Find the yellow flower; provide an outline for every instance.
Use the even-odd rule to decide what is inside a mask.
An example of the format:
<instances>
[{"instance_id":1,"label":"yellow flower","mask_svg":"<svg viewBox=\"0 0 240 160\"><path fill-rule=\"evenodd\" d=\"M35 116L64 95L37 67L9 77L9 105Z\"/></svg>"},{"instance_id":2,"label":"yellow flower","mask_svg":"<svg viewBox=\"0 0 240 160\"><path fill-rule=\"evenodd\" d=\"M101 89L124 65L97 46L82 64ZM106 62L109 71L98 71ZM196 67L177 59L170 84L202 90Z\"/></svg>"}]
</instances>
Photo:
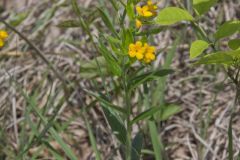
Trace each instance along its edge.
<instances>
[{"instance_id":1,"label":"yellow flower","mask_svg":"<svg viewBox=\"0 0 240 160\"><path fill-rule=\"evenodd\" d=\"M0 48L1 48L4 46L4 42L1 38L0 40Z\"/></svg>"},{"instance_id":2,"label":"yellow flower","mask_svg":"<svg viewBox=\"0 0 240 160\"><path fill-rule=\"evenodd\" d=\"M147 3L148 6L150 10L156 10L157 9L157 5L156 5L150 0L148 0Z\"/></svg>"},{"instance_id":3,"label":"yellow flower","mask_svg":"<svg viewBox=\"0 0 240 160\"><path fill-rule=\"evenodd\" d=\"M144 57L143 53L142 52L138 52L136 53L136 57L138 60L142 60Z\"/></svg>"},{"instance_id":4,"label":"yellow flower","mask_svg":"<svg viewBox=\"0 0 240 160\"><path fill-rule=\"evenodd\" d=\"M6 31L2 30L0 30L0 39L5 40L7 37L8 39L8 33Z\"/></svg>"},{"instance_id":5,"label":"yellow flower","mask_svg":"<svg viewBox=\"0 0 240 160\"><path fill-rule=\"evenodd\" d=\"M152 61L156 59L156 57L154 53L156 49L154 46L151 46L146 43L145 42L143 46L143 43L141 41L137 41L134 45L134 43L131 43L129 46L129 51L128 53L131 58L135 58L140 61L142 61L146 63L150 63Z\"/></svg>"},{"instance_id":6,"label":"yellow flower","mask_svg":"<svg viewBox=\"0 0 240 160\"><path fill-rule=\"evenodd\" d=\"M136 56L136 52L135 45L134 44L130 44L129 47L129 52L128 52L130 57L132 58Z\"/></svg>"},{"instance_id":7,"label":"yellow flower","mask_svg":"<svg viewBox=\"0 0 240 160\"><path fill-rule=\"evenodd\" d=\"M157 5L153 4L154 3L150 0L148 0L146 5L142 6L143 7L137 6L136 9L137 13L141 16L146 17L151 17L156 15L157 14L156 9L157 11Z\"/></svg>"},{"instance_id":8,"label":"yellow flower","mask_svg":"<svg viewBox=\"0 0 240 160\"><path fill-rule=\"evenodd\" d=\"M150 11L148 6L144 6L142 7L138 6L136 7L137 13L141 16L145 17L149 17L153 16L153 13Z\"/></svg>"},{"instance_id":9,"label":"yellow flower","mask_svg":"<svg viewBox=\"0 0 240 160\"><path fill-rule=\"evenodd\" d=\"M147 52L145 55L144 59L145 63L149 63L154 60L156 59L156 58L155 54L151 52Z\"/></svg>"},{"instance_id":10,"label":"yellow flower","mask_svg":"<svg viewBox=\"0 0 240 160\"><path fill-rule=\"evenodd\" d=\"M137 41L134 45L133 43L129 45L129 51L128 53L131 58L134 58L135 57L139 60L143 59L144 55L143 54L145 50L144 51L142 47L142 43L141 41Z\"/></svg>"},{"instance_id":11,"label":"yellow flower","mask_svg":"<svg viewBox=\"0 0 240 160\"><path fill-rule=\"evenodd\" d=\"M2 48L3 47L5 43L4 41L7 37L8 39L8 33L6 31L2 30L0 30L0 48Z\"/></svg>"},{"instance_id":12,"label":"yellow flower","mask_svg":"<svg viewBox=\"0 0 240 160\"><path fill-rule=\"evenodd\" d=\"M140 20L136 19L135 22L135 24L138 29L142 26L142 22Z\"/></svg>"},{"instance_id":13,"label":"yellow flower","mask_svg":"<svg viewBox=\"0 0 240 160\"><path fill-rule=\"evenodd\" d=\"M142 42L141 41L137 41L136 44L136 46L139 50L142 46Z\"/></svg>"}]
</instances>

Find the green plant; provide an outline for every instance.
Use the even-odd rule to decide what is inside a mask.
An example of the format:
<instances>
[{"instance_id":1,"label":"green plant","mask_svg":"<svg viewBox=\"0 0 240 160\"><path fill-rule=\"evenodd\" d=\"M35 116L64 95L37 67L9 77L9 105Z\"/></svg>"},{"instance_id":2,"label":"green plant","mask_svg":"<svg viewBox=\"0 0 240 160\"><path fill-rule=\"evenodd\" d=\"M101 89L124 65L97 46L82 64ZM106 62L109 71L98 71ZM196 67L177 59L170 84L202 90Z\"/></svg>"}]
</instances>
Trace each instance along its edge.
<instances>
[{"instance_id":1,"label":"green plant","mask_svg":"<svg viewBox=\"0 0 240 160\"><path fill-rule=\"evenodd\" d=\"M163 146L157 139L157 132L154 120L154 115L158 113L157 119L161 121L180 111L179 107L175 105L171 105L157 104L153 106L152 100L148 100L152 94L151 89L154 85L152 81L164 77L173 72L173 70L169 69L169 65L161 69L154 69L150 63L155 60L158 52L154 46L149 45L149 41L152 35L154 35L162 31L158 26L154 26L155 20L159 18L157 6L151 1L145 1L143 6L139 6L139 1L131 0L126 2L112 0L111 3L116 13L118 13L122 7L124 12L115 18L115 21L110 17L108 11L102 7L97 8L98 13L108 30L103 34L100 30L96 40L90 31L88 22L82 18L80 10L75 0L72 0L73 9L78 17L80 21L72 20L68 20L58 25L61 27L65 27L65 28L78 26L83 28L89 36L95 49L101 55L89 62L81 64L81 75L87 78L101 77L105 93L98 90L98 93L85 89L86 93L96 98L100 103L105 115L106 119L115 135L123 147L125 160L135 159L134 160L140 159L142 147L142 134L139 132L133 140L132 126L142 121L149 119L149 125L155 152L156 159L161 159L162 157ZM132 99L136 92L141 92L144 96L144 103L138 109L138 115L133 114L133 107L134 105ZM112 97L110 92L114 92L124 102L121 106L113 104L114 97ZM111 88L105 80L109 77L116 77L111 79L111 83L115 84L117 89ZM151 29L141 29L145 25L152 25ZM132 67L132 64L138 62L137 67ZM144 91L139 90L142 85L144 87ZM159 146L162 151L158 151Z\"/></svg>"}]
</instances>

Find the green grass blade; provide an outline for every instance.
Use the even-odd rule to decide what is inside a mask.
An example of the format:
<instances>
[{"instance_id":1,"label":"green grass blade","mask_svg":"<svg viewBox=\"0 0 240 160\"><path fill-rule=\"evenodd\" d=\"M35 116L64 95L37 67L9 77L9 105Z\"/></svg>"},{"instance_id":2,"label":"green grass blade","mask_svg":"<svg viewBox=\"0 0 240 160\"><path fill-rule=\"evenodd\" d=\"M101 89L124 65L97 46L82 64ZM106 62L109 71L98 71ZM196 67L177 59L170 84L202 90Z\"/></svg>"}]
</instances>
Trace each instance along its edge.
<instances>
[{"instance_id":1,"label":"green grass blade","mask_svg":"<svg viewBox=\"0 0 240 160\"><path fill-rule=\"evenodd\" d=\"M50 133L53 137L59 144L62 148L63 150L66 154L71 160L77 160L78 158L74 155L72 151L68 146L62 139L59 135L59 133L57 133L55 129L51 128L49 128L49 131ZM24 96L27 101L29 104L29 105L37 115L44 124L44 125L48 125L52 126L48 123L48 119L44 117L36 107L30 100L28 96L24 93Z\"/></svg>"},{"instance_id":2,"label":"green grass blade","mask_svg":"<svg viewBox=\"0 0 240 160\"><path fill-rule=\"evenodd\" d=\"M60 154L54 149L48 141L43 141L43 142L48 149L54 157L56 160L64 160Z\"/></svg>"},{"instance_id":3,"label":"green grass blade","mask_svg":"<svg viewBox=\"0 0 240 160\"><path fill-rule=\"evenodd\" d=\"M83 115L85 122L88 132L90 140L91 145L96 157L96 160L101 160L101 157L98 149L97 146L96 140L93 134L92 129L88 121L88 120L84 114L86 113L83 113Z\"/></svg>"},{"instance_id":4,"label":"green grass blade","mask_svg":"<svg viewBox=\"0 0 240 160\"><path fill-rule=\"evenodd\" d=\"M149 120L148 123L149 128L150 132L151 139L154 151L155 159L156 160L163 160L163 156L162 154L163 150L163 146L160 142L159 138L157 137L159 137L157 129L157 127L154 121Z\"/></svg>"},{"instance_id":5,"label":"green grass blade","mask_svg":"<svg viewBox=\"0 0 240 160\"><path fill-rule=\"evenodd\" d=\"M77 0L71 0L72 8L76 15L80 17L81 17L81 14L80 10L78 6Z\"/></svg>"}]
</instances>

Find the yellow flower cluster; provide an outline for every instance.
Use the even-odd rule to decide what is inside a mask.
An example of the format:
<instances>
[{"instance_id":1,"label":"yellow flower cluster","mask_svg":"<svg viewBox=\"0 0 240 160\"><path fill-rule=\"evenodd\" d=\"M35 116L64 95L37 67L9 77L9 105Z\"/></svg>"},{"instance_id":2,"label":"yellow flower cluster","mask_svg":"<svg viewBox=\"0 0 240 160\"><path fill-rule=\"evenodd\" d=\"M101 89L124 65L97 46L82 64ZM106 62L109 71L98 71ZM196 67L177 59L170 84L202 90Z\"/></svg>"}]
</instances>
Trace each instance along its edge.
<instances>
[{"instance_id":1,"label":"yellow flower cluster","mask_svg":"<svg viewBox=\"0 0 240 160\"><path fill-rule=\"evenodd\" d=\"M151 17L157 14L157 5L156 5L150 0L148 0L146 5L142 6L143 7L137 6L136 9L137 12L140 16L145 17Z\"/></svg>"},{"instance_id":2,"label":"yellow flower cluster","mask_svg":"<svg viewBox=\"0 0 240 160\"><path fill-rule=\"evenodd\" d=\"M0 30L0 48L2 48L4 46L6 38L8 38L8 33L6 31L2 30Z\"/></svg>"},{"instance_id":3,"label":"yellow flower cluster","mask_svg":"<svg viewBox=\"0 0 240 160\"><path fill-rule=\"evenodd\" d=\"M146 63L150 63L152 61L156 59L156 57L154 53L156 50L157 49L153 46L151 46L146 43L143 44L141 41L137 41L134 45L134 43L132 43L129 45L129 49L128 53L131 58L136 58L140 61L142 61Z\"/></svg>"},{"instance_id":4,"label":"yellow flower cluster","mask_svg":"<svg viewBox=\"0 0 240 160\"><path fill-rule=\"evenodd\" d=\"M139 16L147 18L154 16L156 16L157 12L157 7L158 9L157 5L156 5L150 0L148 0L146 4L142 6L136 6L136 10ZM136 19L135 22L136 27L139 28L142 26L142 22L138 19Z\"/></svg>"}]
</instances>

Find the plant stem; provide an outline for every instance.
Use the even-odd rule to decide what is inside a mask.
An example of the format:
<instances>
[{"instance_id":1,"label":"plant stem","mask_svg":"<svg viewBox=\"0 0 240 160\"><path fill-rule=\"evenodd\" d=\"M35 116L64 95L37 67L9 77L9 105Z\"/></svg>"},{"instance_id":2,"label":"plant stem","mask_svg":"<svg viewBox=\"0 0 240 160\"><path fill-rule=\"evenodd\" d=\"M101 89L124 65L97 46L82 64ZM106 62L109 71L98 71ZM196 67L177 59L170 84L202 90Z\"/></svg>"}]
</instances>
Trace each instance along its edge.
<instances>
[{"instance_id":1,"label":"plant stem","mask_svg":"<svg viewBox=\"0 0 240 160\"><path fill-rule=\"evenodd\" d=\"M126 121L127 133L126 138L127 136L126 147L126 160L131 160L131 134L132 130L130 121L131 111L131 106L130 97L131 95L129 90L127 86L127 72L126 70L123 76L123 79L124 93L125 94L124 97L127 113Z\"/></svg>"}]
</instances>

